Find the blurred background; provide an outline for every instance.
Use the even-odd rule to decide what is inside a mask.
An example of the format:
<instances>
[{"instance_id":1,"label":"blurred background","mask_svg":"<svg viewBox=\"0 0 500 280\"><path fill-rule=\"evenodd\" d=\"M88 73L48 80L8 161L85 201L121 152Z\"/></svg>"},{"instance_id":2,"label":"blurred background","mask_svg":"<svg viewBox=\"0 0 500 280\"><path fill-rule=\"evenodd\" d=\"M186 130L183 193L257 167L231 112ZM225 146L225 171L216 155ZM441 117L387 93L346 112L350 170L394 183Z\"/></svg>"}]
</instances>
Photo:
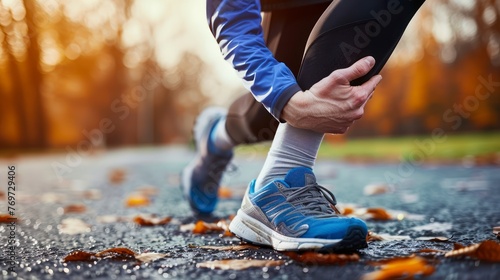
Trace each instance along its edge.
<instances>
[{"instance_id":1,"label":"blurred background","mask_svg":"<svg viewBox=\"0 0 500 280\"><path fill-rule=\"evenodd\" d=\"M222 60L219 50L205 22L205 0L0 0L0 151L55 150L78 145L82 140L91 139L95 146L108 147L186 143L190 140L193 120L203 107L214 104L226 106L244 91L232 68ZM473 139L494 139L488 152L499 151L500 107L500 0L428 0L409 26L401 42L382 73L384 79L367 107L365 116L350 129L348 134L331 141L376 137L427 136L438 127L448 134L475 135Z\"/></svg>"}]
</instances>

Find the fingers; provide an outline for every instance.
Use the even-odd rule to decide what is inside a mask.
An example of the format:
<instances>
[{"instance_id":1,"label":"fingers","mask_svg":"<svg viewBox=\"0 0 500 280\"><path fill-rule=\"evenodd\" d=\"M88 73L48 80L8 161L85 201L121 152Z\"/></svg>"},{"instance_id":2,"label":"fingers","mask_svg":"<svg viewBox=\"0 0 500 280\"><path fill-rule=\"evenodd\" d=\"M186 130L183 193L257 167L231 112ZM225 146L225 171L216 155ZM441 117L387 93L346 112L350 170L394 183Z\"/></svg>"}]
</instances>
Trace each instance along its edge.
<instances>
[{"instance_id":1,"label":"fingers","mask_svg":"<svg viewBox=\"0 0 500 280\"><path fill-rule=\"evenodd\" d=\"M332 74L336 72L337 75L341 76L350 82L365 75L372 69L375 64L375 60L372 56L368 56L361 59L356 62L351 66L347 68L341 69L338 70L333 72Z\"/></svg>"}]
</instances>

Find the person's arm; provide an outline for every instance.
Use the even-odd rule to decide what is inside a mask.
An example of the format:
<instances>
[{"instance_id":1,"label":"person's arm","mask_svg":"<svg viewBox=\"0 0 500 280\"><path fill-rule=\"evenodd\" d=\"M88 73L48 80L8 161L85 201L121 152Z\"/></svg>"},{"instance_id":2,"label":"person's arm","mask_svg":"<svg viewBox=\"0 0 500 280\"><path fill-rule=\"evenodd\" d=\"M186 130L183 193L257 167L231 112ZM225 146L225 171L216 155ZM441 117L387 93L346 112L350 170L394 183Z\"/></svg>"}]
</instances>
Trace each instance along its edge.
<instances>
[{"instance_id":1,"label":"person's arm","mask_svg":"<svg viewBox=\"0 0 500 280\"><path fill-rule=\"evenodd\" d=\"M292 96L301 90L293 74L286 65L277 61L265 44L261 25L260 4L258 0L207 0L207 15L210 29L218 43L225 60L230 62L244 82L244 86L252 93L258 102L262 103L275 118L280 119L282 110Z\"/></svg>"}]
</instances>

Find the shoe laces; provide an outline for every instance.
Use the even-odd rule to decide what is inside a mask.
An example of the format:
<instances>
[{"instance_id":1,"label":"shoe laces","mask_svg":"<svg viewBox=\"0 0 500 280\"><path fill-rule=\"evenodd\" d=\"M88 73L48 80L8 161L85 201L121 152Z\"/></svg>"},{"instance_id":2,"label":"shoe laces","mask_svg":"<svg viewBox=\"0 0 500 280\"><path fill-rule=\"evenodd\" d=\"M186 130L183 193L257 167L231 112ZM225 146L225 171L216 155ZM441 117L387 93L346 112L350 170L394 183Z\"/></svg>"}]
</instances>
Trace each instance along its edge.
<instances>
[{"instance_id":1,"label":"shoe laces","mask_svg":"<svg viewBox=\"0 0 500 280\"><path fill-rule=\"evenodd\" d=\"M286 191L287 201L296 207L298 211L307 216L326 217L337 216L341 214L339 210L336 207L337 202L333 193L324 187L316 183L312 184L309 184L303 187L284 190Z\"/></svg>"}]
</instances>

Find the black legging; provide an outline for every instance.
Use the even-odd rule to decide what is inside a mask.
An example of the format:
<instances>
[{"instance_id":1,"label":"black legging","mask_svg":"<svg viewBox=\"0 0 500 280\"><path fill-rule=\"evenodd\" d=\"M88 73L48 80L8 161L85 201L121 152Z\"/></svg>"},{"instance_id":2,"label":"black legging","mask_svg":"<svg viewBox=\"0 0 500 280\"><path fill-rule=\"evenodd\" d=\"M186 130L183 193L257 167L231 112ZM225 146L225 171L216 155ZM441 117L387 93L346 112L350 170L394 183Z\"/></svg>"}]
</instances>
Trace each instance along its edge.
<instances>
[{"instance_id":1,"label":"black legging","mask_svg":"<svg viewBox=\"0 0 500 280\"><path fill-rule=\"evenodd\" d=\"M377 62L370 73L350 83L358 86L380 72L395 48L408 24L425 0L336 0L329 4L321 4L293 9L274 11L266 16L263 26L266 31L266 43L278 61L284 62L292 71L296 75L298 83L302 89L308 89L335 70L348 67L358 60L366 56L373 56ZM278 123L267 111L249 92L231 104L227 117L226 126L228 133L236 144L254 143L273 139Z\"/></svg>"}]
</instances>

